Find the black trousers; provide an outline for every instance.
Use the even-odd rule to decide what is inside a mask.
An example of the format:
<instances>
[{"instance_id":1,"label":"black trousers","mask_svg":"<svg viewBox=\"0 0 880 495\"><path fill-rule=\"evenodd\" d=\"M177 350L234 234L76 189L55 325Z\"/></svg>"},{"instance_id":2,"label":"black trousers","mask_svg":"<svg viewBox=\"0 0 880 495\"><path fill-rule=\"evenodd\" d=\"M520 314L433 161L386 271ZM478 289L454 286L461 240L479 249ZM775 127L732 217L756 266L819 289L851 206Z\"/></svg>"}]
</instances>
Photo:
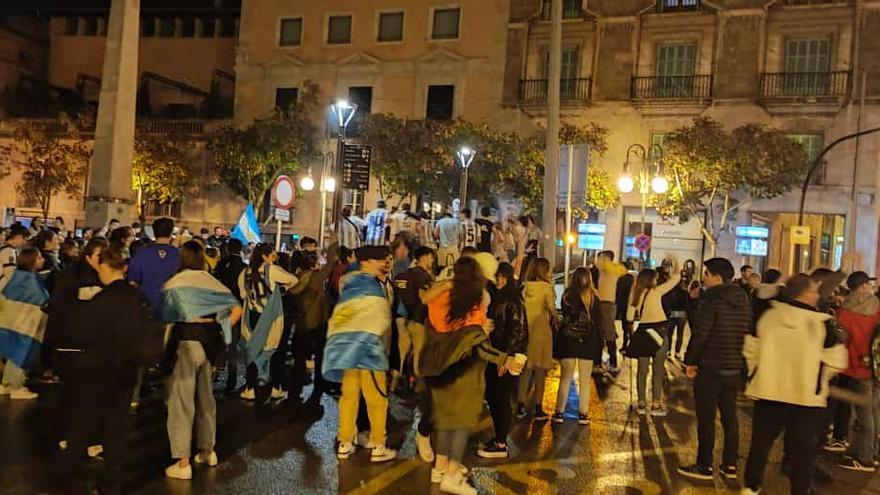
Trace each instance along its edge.
<instances>
[{"instance_id":1,"label":"black trousers","mask_svg":"<svg viewBox=\"0 0 880 495\"><path fill-rule=\"evenodd\" d=\"M625 318L621 320L623 337L623 341L621 349L625 349L627 347L631 337L633 328L633 322L629 321L628 322Z\"/></svg>"},{"instance_id":2,"label":"black trousers","mask_svg":"<svg viewBox=\"0 0 880 495\"><path fill-rule=\"evenodd\" d=\"M418 408L420 413L420 419L417 428L419 434L426 437L431 436L434 430L433 411L433 402L430 387L422 379L422 383L424 387L419 396Z\"/></svg>"},{"instance_id":3,"label":"black trousers","mask_svg":"<svg viewBox=\"0 0 880 495\"><path fill-rule=\"evenodd\" d=\"M506 444L508 435L510 433L513 416L513 400L515 396L518 382L517 377L513 376L508 373L503 376L498 377L498 367L493 364L488 364L485 371L486 385L485 395L493 421L496 442Z\"/></svg>"},{"instance_id":4,"label":"black trousers","mask_svg":"<svg viewBox=\"0 0 880 495\"><path fill-rule=\"evenodd\" d=\"M792 469L791 480L791 494L796 495L807 495L810 490L811 475L819 447L816 441L816 431L822 426L826 408L808 407L772 401L759 400L755 403L753 421L753 430L750 448L745 471L745 486L755 491L761 487L763 476L769 453L777 437L785 430L788 454Z\"/></svg>"},{"instance_id":5,"label":"black trousers","mask_svg":"<svg viewBox=\"0 0 880 495\"><path fill-rule=\"evenodd\" d=\"M676 355L680 353L683 345L685 324L688 319L681 317L673 317L668 320L670 339L675 341L674 347Z\"/></svg>"},{"instance_id":6,"label":"black trousers","mask_svg":"<svg viewBox=\"0 0 880 495\"><path fill-rule=\"evenodd\" d=\"M239 347L241 339L241 325L240 323L233 326L232 331L232 342L227 346L226 361L227 377L226 384L226 389L230 391L238 388Z\"/></svg>"},{"instance_id":7,"label":"black trousers","mask_svg":"<svg viewBox=\"0 0 880 495\"><path fill-rule=\"evenodd\" d=\"M833 428L833 439L839 441L845 441L848 433L852 414L852 407L850 403L845 401L829 398L828 401L828 408L820 445L825 444L825 434L827 434L829 428ZM851 378L843 374L833 377L828 384L844 389L850 389Z\"/></svg>"},{"instance_id":8,"label":"black trousers","mask_svg":"<svg viewBox=\"0 0 880 495\"><path fill-rule=\"evenodd\" d=\"M326 343L326 325L322 325L314 329L294 332L293 345L294 364L293 369L294 383L293 388L299 393L306 382L307 374L306 361L314 356L315 367L314 376L314 388L312 394L312 399L319 398L321 394L331 388L329 382L323 379L321 372L324 348Z\"/></svg>"},{"instance_id":9,"label":"black trousers","mask_svg":"<svg viewBox=\"0 0 880 495\"><path fill-rule=\"evenodd\" d=\"M698 449L697 464L706 467L714 466L713 454L715 441L716 417L716 411L720 411L721 422L724 433L724 445L722 457L722 466L737 465L739 438L739 432L736 402L741 380L740 375L721 374L715 371L700 369L694 382L694 396L697 420L698 440Z\"/></svg>"}]
</instances>

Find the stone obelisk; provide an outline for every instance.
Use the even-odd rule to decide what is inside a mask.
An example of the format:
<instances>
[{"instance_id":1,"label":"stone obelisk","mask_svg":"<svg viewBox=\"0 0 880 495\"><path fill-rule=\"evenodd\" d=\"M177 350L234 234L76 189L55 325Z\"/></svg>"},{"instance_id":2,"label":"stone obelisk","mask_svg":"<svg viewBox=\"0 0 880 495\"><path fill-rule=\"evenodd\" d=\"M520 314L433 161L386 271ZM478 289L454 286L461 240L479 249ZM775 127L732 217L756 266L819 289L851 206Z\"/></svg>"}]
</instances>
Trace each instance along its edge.
<instances>
[{"instance_id":1,"label":"stone obelisk","mask_svg":"<svg viewBox=\"0 0 880 495\"><path fill-rule=\"evenodd\" d=\"M86 222L89 227L100 227L115 217L127 226L134 219L134 210L131 174L135 127L138 66L140 0L112 0L109 16L93 153L86 204Z\"/></svg>"}]
</instances>

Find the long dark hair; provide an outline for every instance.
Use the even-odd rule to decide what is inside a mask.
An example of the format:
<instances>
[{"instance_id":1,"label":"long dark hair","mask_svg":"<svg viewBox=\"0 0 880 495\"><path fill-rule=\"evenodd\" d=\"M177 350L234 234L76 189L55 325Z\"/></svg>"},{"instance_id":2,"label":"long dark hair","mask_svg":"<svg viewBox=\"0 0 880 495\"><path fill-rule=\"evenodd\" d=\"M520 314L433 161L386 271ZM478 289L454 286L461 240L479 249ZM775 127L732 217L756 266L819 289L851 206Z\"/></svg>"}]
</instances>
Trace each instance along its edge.
<instances>
[{"instance_id":1,"label":"long dark hair","mask_svg":"<svg viewBox=\"0 0 880 495\"><path fill-rule=\"evenodd\" d=\"M453 271L452 287L450 291L450 307L446 322L452 324L463 321L471 310L481 302L486 281L476 261L472 258L462 257L454 264Z\"/></svg>"},{"instance_id":2,"label":"long dark hair","mask_svg":"<svg viewBox=\"0 0 880 495\"><path fill-rule=\"evenodd\" d=\"M632 292L632 296L630 304L634 307L639 305L644 293L649 289L654 287L656 284L657 271L647 268L640 271L633 286Z\"/></svg>"},{"instance_id":3,"label":"long dark hair","mask_svg":"<svg viewBox=\"0 0 880 495\"><path fill-rule=\"evenodd\" d=\"M545 258L537 258L530 264L526 274L526 281L540 281L551 282L551 272L549 260Z\"/></svg>"},{"instance_id":4,"label":"long dark hair","mask_svg":"<svg viewBox=\"0 0 880 495\"><path fill-rule=\"evenodd\" d=\"M269 255L274 252L274 248L271 244L265 243L260 243L254 247L250 258L247 276L247 281L252 289L259 292L259 288L264 285L262 281L261 270L264 263L264 257Z\"/></svg>"},{"instance_id":5,"label":"long dark hair","mask_svg":"<svg viewBox=\"0 0 880 495\"><path fill-rule=\"evenodd\" d=\"M579 267L571 275L569 281L569 286L566 290L563 297L568 305L577 307L581 305L585 295L588 302L585 307L588 311L596 296L595 290L593 286L592 276L588 268L583 267Z\"/></svg>"},{"instance_id":6,"label":"long dark hair","mask_svg":"<svg viewBox=\"0 0 880 495\"><path fill-rule=\"evenodd\" d=\"M130 227L124 226L115 229L109 234L108 241L111 248L121 250L127 248L125 244L125 240L134 235L133 231Z\"/></svg>"}]
</instances>

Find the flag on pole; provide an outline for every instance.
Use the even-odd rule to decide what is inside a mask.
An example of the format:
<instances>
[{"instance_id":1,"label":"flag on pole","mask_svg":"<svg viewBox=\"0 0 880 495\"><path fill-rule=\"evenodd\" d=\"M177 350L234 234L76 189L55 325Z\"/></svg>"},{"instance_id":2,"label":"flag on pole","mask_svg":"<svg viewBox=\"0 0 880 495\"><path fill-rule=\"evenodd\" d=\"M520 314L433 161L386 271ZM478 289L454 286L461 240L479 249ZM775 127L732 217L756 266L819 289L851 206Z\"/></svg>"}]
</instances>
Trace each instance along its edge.
<instances>
[{"instance_id":1,"label":"flag on pole","mask_svg":"<svg viewBox=\"0 0 880 495\"><path fill-rule=\"evenodd\" d=\"M240 240L246 245L251 242L260 243L262 240L261 234L252 203L248 203L246 208L230 235L232 237Z\"/></svg>"}]
</instances>

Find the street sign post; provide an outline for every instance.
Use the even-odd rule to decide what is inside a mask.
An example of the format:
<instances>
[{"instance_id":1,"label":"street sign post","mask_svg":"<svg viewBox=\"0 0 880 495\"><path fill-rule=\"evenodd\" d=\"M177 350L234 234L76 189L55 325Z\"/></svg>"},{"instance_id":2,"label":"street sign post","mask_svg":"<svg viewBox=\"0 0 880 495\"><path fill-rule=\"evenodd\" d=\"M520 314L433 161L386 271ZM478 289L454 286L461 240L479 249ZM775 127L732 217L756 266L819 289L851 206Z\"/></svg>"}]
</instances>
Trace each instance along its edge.
<instances>
[{"instance_id":1,"label":"street sign post","mask_svg":"<svg viewBox=\"0 0 880 495\"><path fill-rule=\"evenodd\" d=\"M275 179L272 191L272 198L275 209L274 215L277 222L276 227L275 250L279 251L281 244L282 221L290 221L290 208L294 205L296 190L293 181L288 176L282 175Z\"/></svg>"},{"instance_id":2,"label":"street sign post","mask_svg":"<svg viewBox=\"0 0 880 495\"><path fill-rule=\"evenodd\" d=\"M371 154L372 148L368 145L346 144L343 151L342 172L342 187L366 192L369 188L371 161Z\"/></svg>"},{"instance_id":3,"label":"street sign post","mask_svg":"<svg viewBox=\"0 0 880 495\"><path fill-rule=\"evenodd\" d=\"M810 226L792 226L790 230L790 240L791 244L796 245L806 245L810 244Z\"/></svg>"}]
</instances>

